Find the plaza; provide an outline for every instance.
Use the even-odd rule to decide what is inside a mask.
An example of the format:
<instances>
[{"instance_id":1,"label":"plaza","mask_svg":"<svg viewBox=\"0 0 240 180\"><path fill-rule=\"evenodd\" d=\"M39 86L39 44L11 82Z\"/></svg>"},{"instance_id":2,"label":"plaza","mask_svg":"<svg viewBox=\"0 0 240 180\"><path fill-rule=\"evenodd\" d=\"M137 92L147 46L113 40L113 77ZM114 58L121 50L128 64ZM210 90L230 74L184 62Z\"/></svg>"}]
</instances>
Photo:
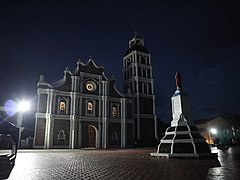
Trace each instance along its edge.
<instances>
[{"instance_id":1,"label":"plaza","mask_svg":"<svg viewBox=\"0 0 240 180\"><path fill-rule=\"evenodd\" d=\"M215 147L212 147L212 152L218 153L218 159L182 159L160 158L152 157L148 154L157 150L153 148L117 149L109 149L105 150L99 149L76 149L72 150L66 149L34 150L19 150L17 156L15 165L8 179L12 180L25 179L23 180L64 179L80 179L85 180L89 179L104 180L135 179L133 180L152 179L173 179L177 180L186 179L238 179L238 177L240 166L240 161L238 157L240 152L240 147L230 147L229 150L225 151L220 150Z\"/></svg>"}]
</instances>

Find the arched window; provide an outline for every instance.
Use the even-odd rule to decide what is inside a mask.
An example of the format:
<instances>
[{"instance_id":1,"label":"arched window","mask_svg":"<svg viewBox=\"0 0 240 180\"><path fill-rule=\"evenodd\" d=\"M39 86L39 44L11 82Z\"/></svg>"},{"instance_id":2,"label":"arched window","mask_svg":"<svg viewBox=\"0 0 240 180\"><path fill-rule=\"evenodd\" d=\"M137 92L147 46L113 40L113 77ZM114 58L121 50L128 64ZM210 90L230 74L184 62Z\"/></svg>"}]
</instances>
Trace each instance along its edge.
<instances>
[{"instance_id":1,"label":"arched window","mask_svg":"<svg viewBox=\"0 0 240 180\"><path fill-rule=\"evenodd\" d=\"M112 106L112 118L117 118L117 107L116 106Z\"/></svg>"},{"instance_id":2,"label":"arched window","mask_svg":"<svg viewBox=\"0 0 240 180\"><path fill-rule=\"evenodd\" d=\"M66 138L65 131L61 129L60 131L59 129L58 136L58 140L65 140Z\"/></svg>"},{"instance_id":3,"label":"arched window","mask_svg":"<svg viewBox=\"0 0 240 180\"><path fill-rule=\"evenodd\" d=\"M64 112L66 108L66 106L65 102L61 101L59 105L59 107L60 111Z\"/></svg>"},{"instance_id":4,"label":"arched window","mask_svg":"<svg viewBox=\"0 0 240 180\"><path fill-rule=\"evenodd\" d=\"M69 108L69 104L70 98L68 97L63 97L59 96L57 99L57 105L56 110L55 108L56 113L64 115L67 115L68 113Z\"/></svg>"},{"instance_id":5,"label":"arched window","mask_svg":"<svg viewBox=\"0 0 240 180\"><path fill-rule=\"evenodd\" d=\"M111 139L114 140L118 140L118 138L119 140L118 135L116 131L113 131L112 134Z\"/></svg>"}]
</instances>

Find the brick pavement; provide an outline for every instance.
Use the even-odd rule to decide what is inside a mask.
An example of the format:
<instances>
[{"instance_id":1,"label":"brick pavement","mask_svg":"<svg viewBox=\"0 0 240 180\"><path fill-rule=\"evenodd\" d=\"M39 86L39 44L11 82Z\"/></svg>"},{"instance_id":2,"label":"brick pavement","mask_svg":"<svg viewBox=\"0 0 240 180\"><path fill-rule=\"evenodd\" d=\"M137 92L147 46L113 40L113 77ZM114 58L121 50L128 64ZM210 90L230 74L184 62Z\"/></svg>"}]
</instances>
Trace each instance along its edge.
<instances>
[{"instance_id":1,"label":"brick pavement","mask_svg":"<svg viewBox=\"0 0 240 180\"><path fill-rule=\"evenodd\" d=\"M194 159L168 159L152 157L148 154L155 151L155 149L146 148L148 149L121 149L99 150L20 150L18 153L15 166L12 171L9 177L9 180L51 180L67 179L94 180L139 180L170 179L178 180L197 179L201 180L204 179L222 179L223 175L219 177L219 173L217 171L221 168L218 160L210 160L202 159L198 160Z\"/></svg>"}]
</instances>

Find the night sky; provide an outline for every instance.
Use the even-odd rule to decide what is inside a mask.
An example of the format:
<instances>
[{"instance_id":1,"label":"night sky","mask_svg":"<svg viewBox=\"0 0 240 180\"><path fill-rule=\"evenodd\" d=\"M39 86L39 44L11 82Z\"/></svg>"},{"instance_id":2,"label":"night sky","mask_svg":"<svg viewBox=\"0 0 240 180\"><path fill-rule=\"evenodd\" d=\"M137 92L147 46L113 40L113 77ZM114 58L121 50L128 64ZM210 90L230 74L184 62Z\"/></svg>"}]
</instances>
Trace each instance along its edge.
<instances>
[{"instance_id":1,"label":"night sky","mask_svg":"<svg viewBox=\"0 0 240 180\"><path fill-rule=\"evenodd\" d=\"M190 96L192 119L198 119L215 117L227 112L240 114L240 32L240 14L239 7L232 1L211 0L199 1L133 0L114 1L106 0L71 1L3 0L0 3L0 100L2 106L7 99L19 100L23 98L32 99L32 103L36 105L37 85L40 73L45 76L45 80L52 82L60 80L63 76L63 72L66 67L74 71L78 58L85 62L92 56L96 63L105 67L105 73L108 78L115 77L118 89L123 93L122 59L128 48L128 41L133 37L135 32L145 39L145 45L151 54L153 68L154 88L157 100L157 113L164 122L171 122L171 108L170 99L176 88L174 76L176 71L181 71L183 88ZM36 109L32 108L33 114Z\"/></svg>"}]
</instances>

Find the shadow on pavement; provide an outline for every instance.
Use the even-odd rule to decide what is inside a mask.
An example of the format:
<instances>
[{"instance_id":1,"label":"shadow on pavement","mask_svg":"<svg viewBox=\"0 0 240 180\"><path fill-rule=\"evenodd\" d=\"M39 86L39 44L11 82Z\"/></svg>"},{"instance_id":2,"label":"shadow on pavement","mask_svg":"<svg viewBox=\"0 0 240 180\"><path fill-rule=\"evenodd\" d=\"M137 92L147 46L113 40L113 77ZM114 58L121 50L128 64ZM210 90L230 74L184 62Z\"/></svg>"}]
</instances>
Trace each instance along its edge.
<instances>
[{"instance_id":1,"label":"shadow on pavement","mask_svg":"<svg viewBox=\"0 0 240 180\"><path fill-rule=\"evenodd\" d=\"M0 180L5 179L7 179L9 176L14 166L15 162L15 155L1 155L0 158Z\"/></svg>"},{"instance_id":2,"label":"shadow on pavement","mask_svg":"<svg viewBox=\"0 0 240 180\"><path fill-rule=\"evenodd\" d=\"M8 178L14 166L17 153L19 137L19 128L9 122L6 121L0 118L0 179L4 179ZM1 152L3 151L4 153Z\"/></svg>"},{"instance_id":3,"label":"shadow on pavement","mask_svg":"<svg viewBox=\"0 0 240 180\"><path fill-rule=\"evenodd\" d=\"M213 168L217 168L222 166L221 165L218 159L186 159L182 158L167 159L169 158L164 159L160 158L161 159L155 158L156 159L151 159L155 161L153 164L154 165L156 169L161 169L161 172L156 176L161 177L163 178L161 179L167 179L171 180L172 179L181 180L185 180L192 179L199 180L208 179L209 175L209 170Z\"/></svg>"}]
</instances>

